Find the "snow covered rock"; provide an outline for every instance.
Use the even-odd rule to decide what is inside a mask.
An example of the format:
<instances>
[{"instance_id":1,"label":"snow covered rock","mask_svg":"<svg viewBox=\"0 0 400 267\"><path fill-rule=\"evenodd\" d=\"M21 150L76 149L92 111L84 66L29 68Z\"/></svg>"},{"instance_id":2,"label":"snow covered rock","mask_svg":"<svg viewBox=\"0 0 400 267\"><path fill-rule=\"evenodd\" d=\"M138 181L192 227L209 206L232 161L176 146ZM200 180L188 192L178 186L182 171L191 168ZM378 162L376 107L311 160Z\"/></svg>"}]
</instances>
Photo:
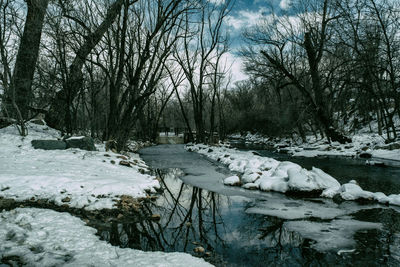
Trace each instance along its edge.
<instances>
[{"instance_id":1,"label":"snow covered rock","mask_svg":"<svg viewBox=\"0 0 400 267\"><path fill-rule=\"evenodd\" d=\"M67 144L63 141L59 140L32 140L31 143L34 149L53 150L63 150L67 148Z\"/></svg>"},{"instance_id":2,"label":"snow covered rock","mask_svg":"<svg viewBox=\"0 0 400 267\"><path fill-rule=\"evenodd\" d=\"M253 190L255 190L259 188L259 185L255 183L247 183L242 186L242 187L246 189Z\"/></svg>"},{"instance_id":3,"label":"snow covered rock","mask_svg":"<svg viewBox=\"0 0 400 267\"><path fill-rule=\"evenodd\" d=\"M89 151L96 151L96 147L95 146L94 141L91 137L79 136L77 137L72 137L65 139L66 145L67 143L67 148L76 148Z\"/></svg>"},{"instance_id":4,"label":"snow covered rock","mask_svg":"<svg viewBox=\"0 0 400 267\"><path fill-rule=\"evenodd\" d=\"M349 183L345 184L342 185L340 190L341 192L340 194L343 199L348 200L355 200L360 198L365 199L373 199L373 193L368 191L364 191L355 181L350 181Z\"/></svg>"},{"instance_id":5,"label":"snow covered rock","mask_svg":"<svg viewBox=\"0 0 400 267\"><path fill-rule=\"evenodd\" d=\"M274 191L284 193L288 191L288 186L287 177L277 176L263 176L256 182L259 184L259 188L264 191Z\"/></svg>"},{"instance_id":6,"label":"snow covered rock","mask_svg":"<svg viewBox=\"0 0 400 267\"><path fill-rule=\"evenodd\" d=\"M250 151L241 151L224 147L213 147L212 152L208 152L209 146L198 144L185 147L187 150L199 153L228 166L230 170L243 173L242 179L229 177L224 180L224 184L233 184L240 181L244 184L243 188L255 189L257 185L259 190L266 191L274 191L283 193L292 192L312 192L321 191L321 197L333 198L338 197L341 201L363 199L375 201L385 204L400 205L400 194L387 196L379 192L375 193L363 190L354 180L342 185L334 178L320 169L314 167L310 170L306 170L299 165L288 161L280 162L271 158L255 155ZM338 147L341 144L333 144ZM321 148L327 145L320 145ZM356 145L352 148L356 149Z\"/></svg>"},{"instance_id":7,"label":"snow covered rock","mask_svg":"<svg viewBox=\"0 0 400 267\"><path fill-rule=\"evenodd\" d=\"M256 173L252 172L250 173L245 173L242 177L242 182L246 184L247 183L252 183L258 179L260 178L260 173Z\"/></svg>"},{"instance_id":8,"label":"snow covered rock","mask_svg":"<svg viewBox=\"0 0 400 267\"><path fill-rule=\"evenodd\" d=\"M225 185L229 185L234 186L239 185L241 184L240 179L237 175L229 177L228 177L224 179L224 183Z\"/></svg>"}]
</instances>

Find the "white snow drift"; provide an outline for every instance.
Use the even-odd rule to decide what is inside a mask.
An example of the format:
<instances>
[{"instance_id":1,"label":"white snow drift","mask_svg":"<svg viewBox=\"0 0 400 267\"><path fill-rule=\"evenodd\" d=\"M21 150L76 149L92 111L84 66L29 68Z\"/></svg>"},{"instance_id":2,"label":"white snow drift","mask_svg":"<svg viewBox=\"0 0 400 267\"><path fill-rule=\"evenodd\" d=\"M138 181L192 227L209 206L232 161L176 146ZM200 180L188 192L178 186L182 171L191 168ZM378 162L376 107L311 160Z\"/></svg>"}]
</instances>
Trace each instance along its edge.
<instances>
[{"instance_id":1,"label":"white snow drift","mask_svg":"<svg viewBox=\"0 0 400 267\"><path fill-rule=\"evenodd\" d=\"M67 213L61 213L50 210L30 208L20 208L7 212L0 213L0 258L4 258L8 256L19 256L23 263L27 263L32 266L142 266L211 266L203 260L184 253L145 252L133 249L115 247L111 245L95 236L96 230L90 227L86 226L84 222L79 219L74 217Z\"/></svg>"},{"instance_id":2,"label":"white snow drift","mask_svg":"<svg viewBox=\"0 0 400 267\"><path fill-rule=\"evenodd\" d=\"M78 149L56 150L35 150L31 145L31 139L55 139L60 136L59 132L46 126L28 124L29 135L24 138L18 135L17 130L12 126L0 130L0 197L10 198L18 200L37 199L47 199L60 205L67 204L72 207L83 208L90 210L108 208L112 208L118 196L127 195L134 197L146 197L146 191L153 192L160 186L158 181L152 176L139 172L147 169L146 164L135 154L131 154L132 168L119 165L120 155L108 152L106 156L104 151L86 151Z\"/></svg>"},{"instance_id":3,"label":"white snow drift","mask_svg":"<svg viewBox=\"0 0 400 267\"><path fill-rule=\"evenodd\" d=\"M342 185L333 177L319 169L314 167L310 170L305 169L297 164L288 161L280 162L271 158L255 155L250 151L237 151L239 150L223 147L213 147L199 144L197 145L187 145L187 150L203 154L212 159L220 162L228 166L230 170L241 173L240 181L244 188L258 189L264 191L273 191L285 193L291 191L311 192L312 191L322 191L321 196L331 198L337 194L346 200L367 199L376 201L380 203L396 205L400 205L400 195L393 194L388 196L380 192L375 193L363 190L354 180ZM225 179L225 184L232 185L233 178ZM240 184L236 179L234 184Z\"/></svg>"}]
</instances>

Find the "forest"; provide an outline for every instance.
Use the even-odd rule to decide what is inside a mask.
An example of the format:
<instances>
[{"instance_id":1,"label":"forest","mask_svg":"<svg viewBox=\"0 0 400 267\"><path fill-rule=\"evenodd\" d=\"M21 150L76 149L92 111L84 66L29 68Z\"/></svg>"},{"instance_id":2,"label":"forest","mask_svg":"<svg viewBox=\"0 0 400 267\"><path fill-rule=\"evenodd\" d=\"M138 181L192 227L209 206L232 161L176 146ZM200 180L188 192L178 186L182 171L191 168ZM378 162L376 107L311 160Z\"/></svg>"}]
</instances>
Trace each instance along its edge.
<instances>
[{"instance_id":1,"label":"forest","mask_svg":"<svg viewBox=\"0 0 400 267\"><path fill-rule=\"evenodd\" d=\"M247 27L240 33L240 46L233 47L229 25L230 13L235 4L233 0L218 1L196 0L68 0L0 0L0 68L1 124L16 123L22 136L28 134L24 123L36 118L45 118L46 124L67 134L86 134L103 141L116 140L120 151L130 138L154 140L163 128L175 128L186 132L192 141L212 143L225 138L229 134L249 131L274 136L296 136L304 141L308 135L344 143L351 141L351 135L363 126L377 123L378 132L389 142L398 138L398 127L396 120L400 115L400 39L399 2L390 0L296 0L291 3L291 12L278 12L271 8L255 25ZM232 63L226 57L226 53L234 53L243 63L242 69L248 79L233 82Z\"/></svg>"}]
</instances>

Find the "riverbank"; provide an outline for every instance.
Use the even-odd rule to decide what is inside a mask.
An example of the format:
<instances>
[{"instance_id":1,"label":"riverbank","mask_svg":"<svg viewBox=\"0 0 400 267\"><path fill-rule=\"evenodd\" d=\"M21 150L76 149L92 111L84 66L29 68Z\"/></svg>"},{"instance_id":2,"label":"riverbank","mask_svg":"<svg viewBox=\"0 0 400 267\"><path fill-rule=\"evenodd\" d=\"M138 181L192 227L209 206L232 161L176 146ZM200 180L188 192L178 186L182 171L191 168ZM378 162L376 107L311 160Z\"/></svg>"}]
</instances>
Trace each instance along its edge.
<instances>
[{"instance_id":1,"label":"riverbank","mask_svg":"<svg viewBox=\"0 0 400 267\"><path fill-rule=\"evenodd\" d=\"M400 166L400 141L398 141L386 144L384 138L378 134L362 131L352 136L352 143L342 144L335 142L330 143L325 139L317 139L313 136L307 136L305 143L299 139L285 138L276 138L266 137L259 134L254 134L248 133L244 135L235 134L230 136L232 142L241 142L250 147L257 146L270 149L282 153L289 154L293 156L308 157L319 157L323 156L334 157L343 157L360 158L368 160L366 164L379 165Z\"/></svg>"},{"instance_id":2,"label":"riverbank","mask_svg":"<svg viewBox=\"0 0 400 267\"><path fill-rule=\"evenodd\" d=\"M225 164L229 169L238 173L238 175L229 177L224 180L224 184L231 185L240 186L245 189L280 192L280 193L301 195L310 197L314 196L318 196L343 200L369 201L392 205L400 205L400 194L395 194L386 195L381 192L373 192L364 190L358 185L357 181L352 180L345 184L341 184L333 177L319 169L314 167L310 170L304 169L299 165L288 161L280 162L274 159L266 157L262 157L251 151L241 151L225 147L214 147L203 145L188 145L187 149L204 155L214 160Z\"/></svg>"},{"instance_id":3,"label":"riverbank","mask_svg":"<svg viewBox=\"0 0 400 267\"><path fill-rule=\"evenodd\" d=\"M48 150L34 149L31 144L31 140L44 139L56 140L61 137L59 132L44 125L28 124L29 135L23 138L18 135L17 129L12 126L0 129L0 206L3 211L0 214L0 263L11 264L27 264L33 266L46 266L63 265L67 266L86 265L106 266L121 265L181 266L189 264L196 265L209 265L204 260L182 253L146 252L133 249L121 249L99 239L95 229L86 225L89 221L84 217L94 217L100 220L130 220L140 209L143 202L151 201L161 185L155 176L149 174L149 169L136 153L127 153L123 155L111 152L105 152L103 145L97 145L97 151L87 151L78 149L56 150Z\"/></svg>"}]
</instances>

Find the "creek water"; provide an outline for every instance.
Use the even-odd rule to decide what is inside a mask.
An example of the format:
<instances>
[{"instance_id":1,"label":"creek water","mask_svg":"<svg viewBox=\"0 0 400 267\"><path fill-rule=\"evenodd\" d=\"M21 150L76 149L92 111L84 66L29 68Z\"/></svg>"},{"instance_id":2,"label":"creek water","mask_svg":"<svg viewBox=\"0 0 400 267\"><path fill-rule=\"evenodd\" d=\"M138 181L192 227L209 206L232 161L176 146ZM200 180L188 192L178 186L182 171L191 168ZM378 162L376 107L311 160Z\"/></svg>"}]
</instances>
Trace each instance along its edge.
<instances>
[{"instance_id":1,"label":"creek water","mask_svg":"<svg viewBox=\"0 0 400 267\"><path fill-rule=\"evenodd\" d=\"M217 266L343 266L400 266L400 208L375 204L363 204L352 202L336 203L329 199L315 198L296 198L277 193L251 191L223 185L222 179L231 174L227 168L196 153L185 152L183 145L161 145L140 150L141 156L152 168L156 169L162 183L163 191L156 201L147 203L144 208L148 215L146 219L128 223L115 223L99 231L100 236L114 245L141 249L149 251L171 251L186 252L201 257ZM289 159L305 167L313 166L322 168L335 177L339 173L343 180L355 178L349 176L353 171L374 174L365 178L365 184L372 188L376 185L367 183L369 178L377 183L396 170L384 169L377 171L362 171L365 166L349 163L344 168L338 160L328 163L324 160L310 161L293 158ZM387 192L394 191L399 182L389 175L387 180L389 185L380 187ZM266 151L260 151L262 155L275 157L279 160L289 160ZM160 219L149 219L152 213L160 215ZM384 173L382 178L373 176L380 171ZM328 167L332 168L330 173Z\"/></svg>"}]
</instances>

